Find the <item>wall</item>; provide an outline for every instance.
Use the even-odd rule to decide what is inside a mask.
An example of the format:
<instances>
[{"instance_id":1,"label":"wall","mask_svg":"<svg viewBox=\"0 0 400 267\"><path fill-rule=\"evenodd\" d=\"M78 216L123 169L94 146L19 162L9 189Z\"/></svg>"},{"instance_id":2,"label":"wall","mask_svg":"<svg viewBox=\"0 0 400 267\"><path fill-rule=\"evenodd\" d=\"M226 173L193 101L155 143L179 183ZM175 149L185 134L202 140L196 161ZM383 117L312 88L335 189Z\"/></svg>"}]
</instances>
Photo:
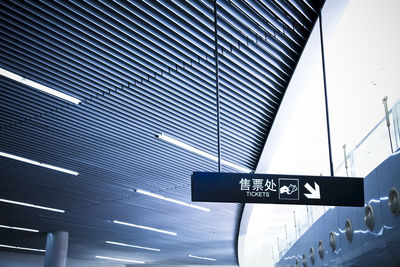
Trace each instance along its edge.
<instances>
[{"instance_id":1,"label":"wall","mask_svg":"<svg viewBox=\"0 0 400 267\"><path fill-rule=\"evenodd\" d=\"M257 167L256 173L312 174L317 175L324 171L329 170L328 161L316 167L315 163L328 158L326 135L323 95L322 65L321 60L319 27L318 22L310 36L282 102ZM297 205L274 205L246 204L244 213L251 209L251 218L246 218L248 227L242 222L240 227L239 246L239 258L240 266L247 267L272 266L277 259L278 246L282 247L285 241L278 235L285 225L288 229L287 234L294 238L300 234L294 229L293 210L299 223L299 214L306 213L306 207ZM329 10L329 22L324 28L326 35L332 34L347 4L347 0L326 1L325 8ZM324 211L323 207L312 215L316 218Z\"/></svg>"},{"instance_id":2,"label":"wall","mask_svg":"<svg viewBox=\"0 0 400 267\"><path fill-rule=\"evenodd\" d=\"M382 98L387 95L389 109L400 97L400 77L398 73L400 66L400 31L395 30L400 23L400 18L397 14L400 4L399 0L355 0L349 1L327 0L322 13L326 61L327 81L334 170L343 162L343 144L347 146L347 152L351 151L363 138L384 116ZM330 175L324 102L321 63L319 43L319 32L314 32L309 41L289 86L265 146L257 168L257 172L265 173L315 175ZM278 250L284 253L286 247L290 247L329 207L314 208L304 206L272 205L246 205L245 209L252 206L253 213L248 225L245 250L238 255L246 255L241 261L243 267L272 266L279 259ZM364 177L390 154L386 125L380 130L370 139L380 145L360 147L354 158L355 176ZM335 11L341 3L346 3L344 11L329 13ZM345 176L343 169L335 173L336 176ZM328 25L335 20L334 27ZM301 213L307 217L300 218ZM319 31L318 24L315 30Z\"/></svg>"},{"instance_id":3,"label":"wall","mask_svg":"<svg viewBox=\"0 0 400 267\"><path fill-rule=\"evenodd\" d=\"M336 207L328 211L316 222L306 232L285 254L279 262L278 267L301 265L309 266L400 266L400 221L398 216L390 208L388 204L389 194L392 188L400 188L399 174L400 170L400 150L387 159L365 177L364 182L364 193L365 203L364 207ZM373 218L373 223L369 229L364 220L364 216L367 205L373 210L369 218ZM330 245L330 233L334 233L336 246L334 250ZM318 252L318 246L321 241L321 257ZM346 228L346 221L351 222L351 228ZM314 262L311 261L312 255L311 250L314 250Z\"/></svg>"}]
</instances>

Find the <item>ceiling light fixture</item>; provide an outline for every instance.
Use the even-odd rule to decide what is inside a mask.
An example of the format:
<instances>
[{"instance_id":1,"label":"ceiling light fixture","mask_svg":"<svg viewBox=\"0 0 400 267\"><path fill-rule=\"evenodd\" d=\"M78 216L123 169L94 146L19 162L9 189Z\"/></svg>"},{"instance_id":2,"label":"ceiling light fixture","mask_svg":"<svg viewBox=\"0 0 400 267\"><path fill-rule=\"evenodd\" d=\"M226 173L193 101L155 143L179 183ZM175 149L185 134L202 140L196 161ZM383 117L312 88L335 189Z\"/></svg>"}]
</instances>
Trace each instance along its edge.
<instances>
[{"instance_id":1,"label":"ceiling light fixture","mask_svg":"<svg viewBox=\"0 0 400 267\"><path fill-rule=\"evenodd\" d=\"M204 257L196 256L189 254L188 257L199 259L213 261L217 261L215 260L217 259Z\"/></svg>"},{"instance_id":2,"label":"ceiling light fixture","mask_svg":"<svg viewBox=\"0 0 400 267\"><path fill-rule=\"evenodd\" d=\"M21 202L10 200L0 198L0 202L2 202L12 204L24 206L34 208L46 210L62 213L65 213L65 210L51 208L37 205Z\"/></svg>"},{"instance_id":3,"label":"ceiling light fixture","mask_svg":"<svg viewBox=\"0 0 400 267\"><path fill-rule=\"evenodd\" d=\"M106 243L115 245L129 247L141 249L155 251L160 251L160 249L151 248L139 246L133 245L122 243L110 241L105 241Z\"/></svg>"},{"instance_id":4,"label":"ceiling light fixture","mask_svg":"<svg viewBox=\"0 0 400 267\"><path fill-rule=\"evenodd\" d=\"M189 151L204 157L212 160L216 162L218 162L218 157L198 149L194 147L177 140L162 133L157 135L156 136L156 137L168 142L185 149ZM242 167L233 163L229 162L225 160L221 160L221 164L231 167L240 171L248 173L252 172L253 171L247 168L243 167Z\"/></svg>"},{"instance_id":5,"label":"ceiling light fixture","mask_svg":"<svg viewBox=\"0 0 400 267\"><path fill-rule=\"evenodd\" d=\"M47 168L66 173L71 174L77 176L79 173L75 171L74 171L59 167L48 164L47 164L32 160L22 157L7 153L3 152L0 152L0 156L6 157L12 159L20 161L34 165Z\"/></svg>"},{"instance_id":6,"label":"ceiling light fixture","mask_svg":"<svg viewBox=\"0 0 400 267\"><path fill-rule=\"evenodd\" d=\"M8 245L0 244L0 247L12 249L24 250L31 251L42 252L46 252L46 250L41 249L27 248L23 247L13 246Z\"/></svg>"},{"instance_id":7,"label":"ceiling light fixture","mask_svg":"<svg viewBox=\"0 0 400 267\"><path fill-rule=\"evenodd\" d=\"M58 91L44 85L28 79L24 77L9 71L2 68L0 68L0 75L4 76L13 80L27 85L36 89L47 93L65 100L71 102L75 104L78 104L82 101L78 99Z\"/></svg>"},{"instance_id":8,"label":"ceiling light fixture","mask_svg":"<svg viewBox=\"0 0 400 267\"><path fill-rule=\"evenodd\" d=\"M107 260L123 262L134 263L144 264L145 263L144 261L140 261L127 259L116 258L101 256L95 256L95 258L101 259L105 259Z\"/></svg>"},{"instance_id":9,"label":"ceiling light fixture","mask_svg":"<svg viewBox=\"0 0 400 267\"><path fill-rule=\"evenodd\" d=\"M177 235L177 233L163 230L155 228L144 226L134 224L120 221L116 220L114 220L111 222L118 224L134 227L143 229L153 231L162 233L170 235Z\"/></svg>"},{"instance_id":10,"label":"ceiling light fixture","mask_svg":"<svg viewBox=\"0 0 400 267\"><path fill-rule=\"evenodd\" d=\"M154 193L149 192L144 190L138 189L135 190L135 192L149 196L167 201L185 206L201 210L209 212L212 211L208 208L202 207L197 205L191 204L178 200L173 199Z\"/></svg>"},{"instance_id":11,"label":"ceiling light fixture","mask_svg":"<svg viewBox=\"0 0 400 267\"><path fill-rule=\"evenodd\" d=\"M39 230L32 229L26 228L16 227L4 225L0 225L0 228L3 228L17 230L31 232L39 232Z\"/></svg>"}]
</instances>

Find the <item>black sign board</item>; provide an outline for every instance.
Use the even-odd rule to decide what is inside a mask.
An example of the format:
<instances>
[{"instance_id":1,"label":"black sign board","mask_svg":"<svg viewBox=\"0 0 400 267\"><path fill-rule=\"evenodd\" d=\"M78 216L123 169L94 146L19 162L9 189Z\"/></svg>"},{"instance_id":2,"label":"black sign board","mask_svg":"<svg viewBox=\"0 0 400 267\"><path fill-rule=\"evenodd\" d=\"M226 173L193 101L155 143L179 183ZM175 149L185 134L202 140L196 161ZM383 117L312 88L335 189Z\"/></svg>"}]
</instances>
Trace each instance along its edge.
<instances>
[{"instance_id":1,"label":"black sign board","mask_svg":"<svg viewBox=\"0 0 400 267\"><path fill-rule=\"evenodd\" d=\"M192 176L192 201L213 202L265 203L286 204L322 205L333 206L364 206L364 191L363 178L332 177L318 176L283 175L267 174L220 173L204 172L194 172Z\"/></svg>"}]
</instances>

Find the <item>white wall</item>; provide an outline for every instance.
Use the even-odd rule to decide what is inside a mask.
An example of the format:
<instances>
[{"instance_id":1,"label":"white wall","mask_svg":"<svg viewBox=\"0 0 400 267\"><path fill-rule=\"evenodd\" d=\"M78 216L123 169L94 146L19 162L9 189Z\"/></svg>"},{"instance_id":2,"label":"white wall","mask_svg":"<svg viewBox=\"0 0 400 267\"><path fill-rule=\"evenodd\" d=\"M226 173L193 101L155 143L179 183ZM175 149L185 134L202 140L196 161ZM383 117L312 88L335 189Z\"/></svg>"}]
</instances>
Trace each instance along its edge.
<instances>
[{"instance_id":1,"label":"white wall","mask_svg":"<svg viewBox=\"0 0 400 267\"><path fill-rule=\"evenodd\" d=\"M0 267L44 267L44 256L19 253L0 252ZM99 261L88 261L73 259L67 259L67 267L125 267L125 265L120 264L116 264L106 263Z\"/></svg>"}]
</instances>

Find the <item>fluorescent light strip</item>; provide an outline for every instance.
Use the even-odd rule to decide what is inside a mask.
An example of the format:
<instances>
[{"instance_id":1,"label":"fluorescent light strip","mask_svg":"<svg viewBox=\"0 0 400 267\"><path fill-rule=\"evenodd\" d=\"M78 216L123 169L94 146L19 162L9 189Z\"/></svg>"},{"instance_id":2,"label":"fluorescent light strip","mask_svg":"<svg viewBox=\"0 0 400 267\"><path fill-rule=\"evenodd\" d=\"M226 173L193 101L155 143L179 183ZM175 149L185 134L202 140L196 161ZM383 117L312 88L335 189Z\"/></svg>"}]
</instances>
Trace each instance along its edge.
<instances>
[{"instance_id":1,"label":"fluorescent light strip","mask_svg":"<svg viewBox=\"0 0 400 267\"><path fill-rule=\"evenodd\" d=\"M189 254L188 257L199 259L212 261L216 261L216 259L204 257L196 256Z\"/></svg>"},{"instance_id":2,"label":"fluorescent light strip","mask_svg":"<svg viewBox=\"0 0 400 267\"><path fill-rule=\"evenodd\" d=\"M0 202L2 202L12 204L24 206L34 208L46 210L52 211L54 212L65 213L65 210L51 208L37 205L21 202L11 200L3 199L0 198Z\"/></svg>"},{"instance_id":3,"label":"fluorescent light strip","mask_svg":"<svg viewBox=\"0 0 400 267\"><path fill-rule=\"evenodd\" d=\"M101 256L95 256L95 258L101 259L105 259L107 260L123 262L134 263L144 264L145 263L144 261L140 261L127 259L116 258Z\"/></svg>"},{"instance_id":4,"label":"fluorescent light strip","mask_svg":"<svg viewBox=\"0 0 400 267\"><path fill-rule=\"evenodd\" d=\"M39 230L32 229L26 228L17 227L2 225L0 225L0 228L3 228L17 230L31 232L39 232Z\"/></svg>"},{"instance_id":5,"label":"fluorescent light strip","mask_svg":"<svg viewBox=\"0 0 400 267\"><path fill-rule=\"evenodd\" d=\"M12 246L8 245L0 244L0 247L12 249L24 250L31 251L42 252L46 252L46 250L40 249L28 248L22 247Z\"/></svg>"},{"instance_id":6,"label":"fluorescent light strip","mask_svg":"<svg viewBox=\"0 0 400 267\"><path fill-rule=\"evenodd\" d=\"M149 196L167 201L178 204L193 208L209 212L212 211L208 208L202 207L197 205L191 204L181 201L173 199L154 193L149 192L144 190L138 189L136 189L135 192Z\"/></svg>"},{"instance_id":7,"label":"fluorescent light strip","mask_svg":"<svg viewBox=\"0 0 400 267\"><path fill-rule=\"evenodd\" d=\"M204 157L212 160L216 162L218 162L218 157L210 154L177 140L162 133L158 135L155 136L157 137L168 142L185 149L189 151ZM222 159L221 160L221 164L225 165L244 172L249 173L253 171L249 169L235 164Z\"/></svg>"},{"instance_id":8,"label":"fluorescent light strip","mask_svg":"<svg viewBox=\"0 0 400 267\"><path fill-rule=\"evenodd\" d=\"M20 161L34 165L51 169L66 173L70 174L75 175L75 176L79 174L78 172L69 170L64 168L58 167L51 165L39 162L22 157L0 151L0 156L6 157L12 159Z\"/></svg>"},{"instance_id":9,"label":"fluorescent light strip","mask_svg":"<svg viewBox=\"0 0 400 267\"><path fill-rule=\"evenodd\" d=\"M177 235L177 233L163 230L155 228L144 226L134 224L120 221L116 220L113 220L113 223L129 226L143 229L153 231L162 233L170 235Z\"/></svg>"},{"instance_id":10,"label":"fluorescent light strip","mask_svg":"<svg viewBox=\"0 0 400 267\"><path fill-rule=\"evenodd\" d=\"M141 249L155 251L160 251L160 249L151 248L139 246L133 245L122 243L110 241L105 241L106 243L115 245L129 247Z\"/></svg>"},{"instance_id":11,"label":"fluorescent light strip","mask_svg":"<svg viewBox=\"0 0 400 267\"><path fill-rule=\"evenodd\" d=\"M27 85L36 89L47 93L65 100L71 102L75 104L78 104L82 101L78 99L58 91L46 86L36 82L23 77L19 75L9 71L2 68L0 68L0 75L4 76L13 80Z\"/></svg>"}]
</instances>

